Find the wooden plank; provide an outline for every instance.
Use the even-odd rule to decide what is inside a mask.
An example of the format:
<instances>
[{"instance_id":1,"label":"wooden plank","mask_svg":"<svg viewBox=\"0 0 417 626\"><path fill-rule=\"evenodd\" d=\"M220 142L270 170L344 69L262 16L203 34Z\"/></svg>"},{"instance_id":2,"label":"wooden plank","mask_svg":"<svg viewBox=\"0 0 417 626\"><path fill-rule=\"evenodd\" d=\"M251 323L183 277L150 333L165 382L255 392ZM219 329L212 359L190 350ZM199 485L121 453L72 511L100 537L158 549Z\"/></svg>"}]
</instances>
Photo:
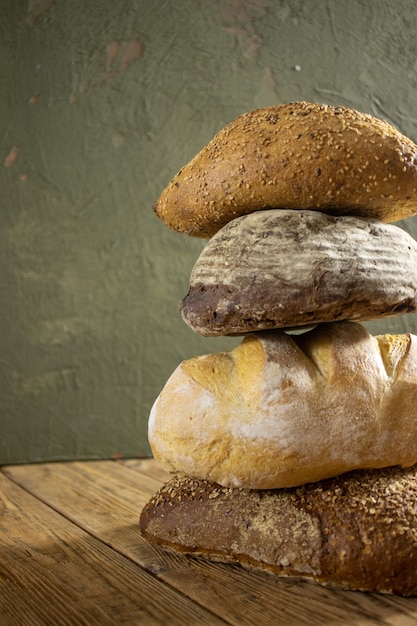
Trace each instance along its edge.
<instances>
[{"instance_id":1,"label":"wooden plank","mask_svg":"<svg viewBox=\"0 0 417 626\"><path fill-rule=\"evenodd\" d=\"M102 626L118 624L132 624L167 625L224 624L224 622L113 550L48 507L0 472L0 622L2 626L49 626L77 625Z\"/></svg>"},{"instance_id":2,"label":"wooden plank","mask_svg":"<svg viewBox=\"0 0 417 626\"><path fill-rule=\"evenodd\" d=\"M123 459L117 462L132 471L140 472L146 481L147 478L154 479L161 487L164 482L167 482L173 476L168 472L153 458L136 458L134 459Z\"/></svg>"},{"instance_id":3,"label":"wooden plank","mask_svg":"<svg viewBox=\"0 0 417 626\"><path fill-rule=\"evenodd\" d=\"M146 542L140 535L137 522L141 508L166 477L152 460L127 463L110 462L66 463L8 467L2 470L11 478L89 532L194 600L216 613L226 621L237 626L257 624L261 626L271 624L293 626L335 624L415 626L417 622L417 599L402 598L325 589L318 585L281 579L262 573L250 572L238 567L208 562L166 552Z\"/></svg>"}]
</instances>

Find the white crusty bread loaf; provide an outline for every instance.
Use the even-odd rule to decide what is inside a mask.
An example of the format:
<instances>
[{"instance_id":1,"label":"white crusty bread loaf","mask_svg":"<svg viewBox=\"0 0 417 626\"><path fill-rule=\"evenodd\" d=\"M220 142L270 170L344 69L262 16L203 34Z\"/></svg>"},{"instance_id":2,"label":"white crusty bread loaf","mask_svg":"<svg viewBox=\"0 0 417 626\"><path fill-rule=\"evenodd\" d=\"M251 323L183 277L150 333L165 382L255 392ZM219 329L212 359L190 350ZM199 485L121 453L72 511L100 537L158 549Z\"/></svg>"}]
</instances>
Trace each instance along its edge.
<instances>
[{"instance_id":1,"label":"white crusty bread loaf","mask_svg":"<svg viewBox=\"0 0 417 626\"><path fill-rule=\"evenodd\" d=\"M170 377L152 409L149 421L149 441L155 457L168 471L210 480L226 486L260 489L290 487L338 475L349 470L397 465L407 467L417 462L417 337L410 334L374 337L359 323L336 322L322 325L303 335L290 336L281 331L260 332L249 335L232 351L193 358L182 363Z\"/></svg>"},{"instance_id":2,"label":"white crusty bread loaf","mask_svg":"<svg viewBox=\"0 0 417 626\"><path fill-rule=\"evenodd\" d=\"M231 221L208 241L195 264L191 274L189 291L180 304L182 318L196 332L205 336L242 334L247 332L344 320L361 321L417 311L417 242L406 232L397 226L350 216L331 216L316 211L270 210L256 212Z\"/></svg>"},{"instance_id":3,"label":"white crusty bread loaf","mask_svg":"<svg viewBox=\"0 0 417 626\"><path fill-rule=\"evenodd\" d=\"M417 595L417 527L416 514L417 488L417 466L408 470L395 468L357 472L297 488L266 491L223 488L213 482L175 477L153 496L142 512L140 522L141 533L151 542L176 551L217 561L235 562L250 568L260 568L281 576L300 578L339 588L405 595Z\"/></svg>"},{"instance_id":4,"label":"white crusty bread loaf","mask_svg":"<svg viewBox=\"0 0 417 626\"><path fill-rule=\"evenodd\" d=\"M376 218L388 223L417 213L417 146L387 122L348 108L302 102L297 102L258 109L241 115L222 130L177 174L163 191L153 207L156 214L168 227L192 236L209 237L233 218L264 208L315 209L336 214L350 214Z\"/></svg>"}]
</instances>

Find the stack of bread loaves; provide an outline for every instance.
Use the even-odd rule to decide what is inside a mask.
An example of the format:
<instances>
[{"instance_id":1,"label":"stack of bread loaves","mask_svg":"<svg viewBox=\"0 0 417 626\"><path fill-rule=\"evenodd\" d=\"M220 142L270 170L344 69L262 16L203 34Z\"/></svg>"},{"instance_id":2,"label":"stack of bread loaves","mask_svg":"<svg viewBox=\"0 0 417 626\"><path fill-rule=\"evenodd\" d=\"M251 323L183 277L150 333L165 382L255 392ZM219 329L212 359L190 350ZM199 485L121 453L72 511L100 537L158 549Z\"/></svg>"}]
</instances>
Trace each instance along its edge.
<instances>
[{"instance_id":1,"label":"stack of bread loaves","mask_svg":"<svg viewBox=\"0 0 417 626\"><path fill-rule=\"evenodd\" d=\"M243 115L224 128L170 183L154 206L156 214L172 229L208 240L192 271L189 291L180 306L182 316L195 332L205 336L244 335L242 342L232 351L192 358L179 365L156 400L149 419L149 439L155 458L175 476L146 504L139 522L143 534L150 542L188 554L261 568L282 576L298 577L337 587L411 595L417 593L417 337L410 334L372 336L361 321L417 311L417 242L400 228L390 223L417 213L417 146L387 123L350 109L302 102L259 109Z\"/></svg>"}]
</instances>

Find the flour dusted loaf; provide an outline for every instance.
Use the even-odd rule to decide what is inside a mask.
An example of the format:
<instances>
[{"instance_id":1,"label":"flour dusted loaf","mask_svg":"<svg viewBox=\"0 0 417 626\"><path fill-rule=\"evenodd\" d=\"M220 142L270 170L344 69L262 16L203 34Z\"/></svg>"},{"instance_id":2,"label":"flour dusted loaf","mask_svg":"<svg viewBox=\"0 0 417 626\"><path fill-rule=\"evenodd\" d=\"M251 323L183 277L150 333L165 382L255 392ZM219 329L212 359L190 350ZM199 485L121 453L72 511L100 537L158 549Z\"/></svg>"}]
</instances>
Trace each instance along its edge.
<instances>
[{"instance_id":1,"label":"flour dusted loaf","mask_svg":"<svg viewBox=\"0 0 417 626\"><path fill-rule=\"evenodd\" d=\"M183 319L196 332L205 336L240 334L253 331L306 325L347 319L359 321L417 311L417 242L401 228L375 220L367 220L351 216L333 216L314 211L270 210L257 212L232 220L207 242L191 273L189 291L179 306Z\"/></svg>"},{"instance_id":2,"label":"flour dusted loaf","mask_svg":"<svg viewBox=\"0 0 417 626\"><path fill-rule=\"evenodd\" d=\"M248 567L267 570L275 574L312 580L325 585L347 589L406 595L417 595L417 471L415 467L407 470L397 468L358 472L297 488L267 491L224 488L212 482L175 477L154 495L141 514L140 524L143 535L151 542L176 551L217 561L236 562Z\"/></svg>"},{"instance_id":3,"label":"flour dusted loaf","mask_svg":"<svg viewBox=\"0 0 417 626\"><path fill-rule=\"evenodd\" d=\"M168 471L210 480L225 486L265 489L295 486L337 475L350 470L398 465L410 466L417 462L417 337L410 334L373 336L359 323L336 322L317 326L315 330L293 337L281 331L260 332L249 335L232 351L192 358L179 365L156 400L149 417L149 441L155 457Z\"/></svg>"},{"instance_id":4,"label":"flour dusted loaf","mask_svg":"<svg viewBox=\"0 0 417 626\"><path fill-rule=\"evenodd\" d=\"M417 212L417 146L388 123L352 109L301 102L256 109L238 117L217 134L170 182L154 205L155 214L170 228L189 235L200 237L210 237L229 221L241 215L268 208L317 209L335 214L354 214L390 222L411 216Z\"/></svg>"}]
</instances>

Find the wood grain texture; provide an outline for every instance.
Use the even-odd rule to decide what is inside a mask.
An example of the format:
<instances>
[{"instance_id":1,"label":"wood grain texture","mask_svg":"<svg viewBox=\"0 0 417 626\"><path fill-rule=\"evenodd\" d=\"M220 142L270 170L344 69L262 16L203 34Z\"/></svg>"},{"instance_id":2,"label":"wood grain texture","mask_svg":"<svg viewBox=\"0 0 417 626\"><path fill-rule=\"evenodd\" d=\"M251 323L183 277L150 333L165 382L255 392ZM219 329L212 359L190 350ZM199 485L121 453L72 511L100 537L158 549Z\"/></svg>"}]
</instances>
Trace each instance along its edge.
<instances>
[{"instance_id":1,"label":"wood grain texture","mask_svg":"<svg viewBox=\"0 0 417 626\"><path fill-rule=\"evenodd\" d=\"M82 462L3 467L3 482L6 477L16 485L5 482L14 493L18 484L32 495L30 508L28 504L29 495L17 490L25 498L17 508L18 518L26 520L23 530L27 544L35 546L47 536L50 540L49 545L65 545L54 559L59 562L59 555L67 549L68 587L71 595L71 585L76 587L81 565L86 568L81 581L85 588L83 597L99 598L92 594L91 587L102 568L109 579L113 572L112 585L119 586L121 597L137 585L151 605L158 604L162 611L174 612L169 624L180 623L173 621L180 610L174 589L196 610L193 623L185 620L181 623L204 624L228 623L238 626L281 624L287 626L352 624L364 626L378 625L414 626L417 619L417 600L341 591L331 591L313 584L280 579L266 574L249 572L238 567L206 562L163 551L145 541L139 534L138 519L142 507L169 476L152 460L133 460L122 462ZM125 618L121 612L117 623L138 624L162 623L140 615L140 605L130 615L125 607ZM2 577L3 591L0 602L12 604L15 583ZM62 529L72 527L78 539L76 555L68 549L69 537ZM96 543L102 547L99 553L108 555L109 563L102 558L96 563L94 551L86 547ZM17 542L11 529L19 526L14 522L8 526L9 537L4 534L6 547ZM33 577L33 571L24 571L23 561L20 568L22 580L20 584L28 584ZM33 606L38 595L33 591L27 614L36 617ZM113 613L119 615L118 604L121 600L116 592L113 596ZM44 562L38 562L35 572L38 579L44 572ZM5 626L20 626L26 622L9 618ZM38 521L37 507L50 513ZM153 574L148 587L144 570ZM42 594L43 603L49 597L47 588ZM67 620L48 623L81 623ZM137 569L143 577L139 585ZM109 623L89 620L84 623ZM23 560L23 546L18 557ZM0 525L3 531L4 514Z\"/></svg>"},{"instance_id":2,"label":"wood grain texture","mask_svg":"<svg viewBox=\"0 0 417 626\"><path fill-rule=\"evenodd\" d=\"M0 538L0 619L2 626L43 625L50 624L54 626L79 624L106 626L112 624L149 624L153 626L166 624L193 625L197 619L204 623L222 623L199 606L156 579L149 573L107 546L105 542L89 534L57 513L7 478L4 474L0 474L1 497L0 504L1 527ZM160 602L161 597L165 598L166 602ZM78 480L78 488L83 484Z\"/></svg>"}]
</instances>

